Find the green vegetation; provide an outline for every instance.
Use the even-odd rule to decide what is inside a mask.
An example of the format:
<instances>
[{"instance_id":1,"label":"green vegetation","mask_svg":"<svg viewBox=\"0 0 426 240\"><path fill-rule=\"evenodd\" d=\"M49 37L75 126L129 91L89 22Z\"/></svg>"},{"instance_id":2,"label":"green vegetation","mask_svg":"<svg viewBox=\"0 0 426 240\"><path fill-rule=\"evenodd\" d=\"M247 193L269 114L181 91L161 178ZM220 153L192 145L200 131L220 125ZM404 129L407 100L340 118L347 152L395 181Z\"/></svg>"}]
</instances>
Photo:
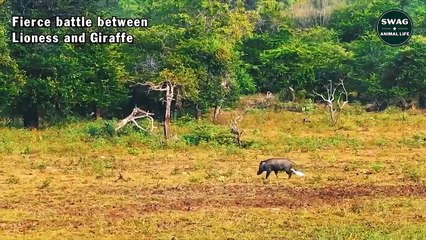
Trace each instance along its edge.
<instances>
[{"instance_id":1,"label":"green vegetation","mask_svg":"<svg viewBox=\"0 0 426 240\"><path fill-rule=\"evenodd\" d=\"M25 127L34 127L54 125L69 118L84 118L91 114L95 117L109 118L127 116L131 108L136 105L155 113L158 120L162 118L163 105L157 92L147 93L145 87L135 87L136 83L163 83L169 81L178 86L175 93L177 111L172 115L176 117L208 112L213 107L219 112L220 108L233 107L241 95L270 91L284 100L303 101L307 99L317 101L322 100L312 92L324 93L323 86L330 81L336 83L343 79L349 92L351 102L372 104L371 110L382 110L389 106L396 105L405 109L426 106L426 77L424 69L426 56L425 17L426 7L422 1L400 1L368 0L345 1L341 0L325 1L304 0L290 1L265 0L259 1L235 1L228 3L221 1L157 1L143 2L127 1L113 2L102 0L86 1L80 4L46 1L11 1L0 2L0 52L2 60L0 64L0 116L7 118L22 118ZM148 17L150 28L121 28L136 37L133 44L66 44L61 41L56 44L12 44L8 36L13 32L22 32L23 28L9 26L11 16L46 18L54 16L69 16L84 16L96 22L96 17ZM415 34L406 46L395 48L383 44L374 33L374 26L377 18L386 9L401 7L411 15L415 24ZM55 34L61 37L66 33L95 32L114 33L120 29L86 28L25 28L25 34Z\"/></svg>"}]
</instances>

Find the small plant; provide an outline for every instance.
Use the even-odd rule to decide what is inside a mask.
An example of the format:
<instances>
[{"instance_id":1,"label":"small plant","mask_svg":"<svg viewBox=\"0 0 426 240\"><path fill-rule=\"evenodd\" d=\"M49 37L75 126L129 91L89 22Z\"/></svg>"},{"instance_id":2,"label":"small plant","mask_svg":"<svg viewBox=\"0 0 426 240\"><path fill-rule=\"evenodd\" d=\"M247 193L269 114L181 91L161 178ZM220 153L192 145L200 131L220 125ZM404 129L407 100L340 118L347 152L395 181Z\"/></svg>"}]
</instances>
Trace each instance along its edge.
<instances>
[{"instance_id":1,"label":"small plant","mask_svg":"<svg viewBox=\"0 0 426 240\"><path fill-rule=\"evenodd\" d=\"M398 142L398 143L404 145L402 146L415 147L417 148L426 146L426 135L424 134L415 134L410 138L404 138L399 141Z\"/></svg>"},{"instance_id":2,"label":"small plant","mask_svg":"<svg viewBox=\"0 0 426 240\"><path fill-rule=\"evenodd\" d=\"M107 170L114 169L115 169L115 158L113 157L101 157L98 159L93 159L90 163L90 173L98 176L105 176L107 171Z\"/></svg>"},{"instance_id":3,"label":"small plant","mask_svg":"<svg viewBox=\"0 0 426 240\"><path fill-rule=\"evenodd\" d=\"M30 154L31 152L30 148L28 147L30 146L26 146L25 148L21 150L21 154L26 155Z\"/></svg>"},{"instance_id":4,"label":"small plant","mask_svg":"<svg viewBox=\"0 0 426 240\"><path fill-rule=\"evenodd\" d=\"M195 170L199 170L205 167L205 164L201 161L197 161L193 164L192 169Z\"/></svg>"},{"instance_id":5,"label":"small plant","mask_svg":"<svg viewBox=\"0 0 426 240\"><path fill-rule=\"evenodd\" d=\"M388 145L389 144L387 139L381 138L377 139L374 141L374 143L377 147L378 146L383 147Z\"/></svg>"},{"instance_id":6,"label":"small plant","mask_svg":"<svg viewBox=\"0 0 426 240\"><path fill-rule=\"evenodd\" d=\"M138 155L139 154L139 150L134 148L128 148L127 151L130 155Z\"/></svg>"},{"instance_id":7,"label":"small plant","mask_svg":"<svg viewBox=\"0 0 426 240\"><path fill-rule=\"evenodd\" d=\"M112 123L108 121L106 121L102 123L104 124L100 126L99 127L99 123L92 123L86 128L86 132L89 136L94 138L101 137L110 137L116 134L114 127Z\"/></svg>"},{"instance_id":8,"label":"small plant","mask_svg":"<svg viewBox=\"0 0 426 240\"><path fill-rule=\"evenodd\" d=\"M10 146L7 141L3 140L2 142L1 140L0 147L0 152L2 152L8 154L12 154L14 150L12 149L14 148Z\"/></svg>"},{"instance_id":9,"label":"small plant","mask_svg":"<svg viewBox=\"0 0 426 240\"><path fill-rule=\"evenodd\" d=\"M45 180L36 188L40 189L44 189L50 186L51 182L51 179L47 179Z\"/></svg>"},{"instance_id":10,"label":"small plant","mask_svg":"<svg viewBox=\"0 0 426 240\"><path fill-rule=\"evenodd\" d=\"M185 142L190 145L198 145L202 142L217 143L215 144L224 145L234 144L234 136L229 132L222 130L216 126L214 125L201 125L196 128L192 133L184 135L182 137Z\"/></svg>"},{"instance_id":11,"label":"small plant","mask_svg":"<svg viewBox=\"0 0 426 240\"><path fill-rule=\"evenodd\" d=\"M208 175L204 178L208 179L212 179L217 178L221 176L221 173L216 169L209 169L204 172Z\"/></svg>"},{"instance_id":12,"label":"small plant","mask_svg":"<svg viewBox=\"0 0 426 240\"><path fill-rule=\"evenodd\" d=\"M322 179L321 175L316 175L309 179L309 182L312 183L316 184L321 182L322 180Z\"/></svg>"},{"instance_id":13,"label":"small plant","mask_svg":"<svg viewBox=\"0 0 426 240\"><path fill-rule=\"evenodd\" d=\"M187 126L193 123L194 122L194 118L193 117L188 115L183 115L185 116L182 116L178 118L174 121L174 124L179 127L182 127Z\"/></svg>"},{"instance_id":14,"label":"small plant","mask_svg":"<svg viewBox=\"0 0 426 240\"><path fill-rule=\"evenodd\" d=\"M357 214L361 213L363 210L363 206L359 203L353 203L350 208L350 211Z\"/></svg>"},{"instance_id":15,"label":"small plant","mask_svg":"<svg viewBox=\"0 0 426 240\"><path fill-rule=\"evenodd\" d=\"M203 181L202 177L198 176L192 176L189 178L189 182L194 183L199 183L203 182Z\"/></svg>"},{"instance_id":16,"label":"small plant","mask_svg":"<svg viewBox=\"0 0 426 240\"><path fill-rule=\"evenodd\" d=\"M176 165L170 174L173 175L179 175L181 173L181 169L177 166Z\"/></svg>"},{"instance_id":17,"label":"small plant","mask_svg":"<svg viewBox=\"0 0 426 240\"><path fill-rule=\"evenodd\" d=\"M310 99L308 99L301 104L303 104L302 109L303 112L308 113L313 111L314 109L315 111L315 106L314 102Z\"/></svg>"},{"instance_id":18,"label":"small plant","mask_svg":"<svg viewBox=\"0 0 426 240\"><path fill-rule=\"evenodd\" d=\"M383 170L384 168L383 164L379 163L373 163L371 166L371 168L372 172L377 173Z\"/></svg>"},{"instance_id":19,"label":"small plant","mask_svg":"<svg viewBox=\"0 0 426 240\"><path fill-rule=\"evenodd\" d=\"M47 168L47 164L44 162L41 162L37 163L33 163L31 167L32 169L36 169L41 171L46 169Z\"/></svg>"},{"instance_id":20,"label":"small plant","mask_svg":"<svg viewBox=\"0 0 426 240\"><path fill-rule=\"evenodd\" d=\"M11 176L4 181L8 184L18 184L20 180L19 177L17 177L13 175Z\"/></svg>"},{"instance_id":21,"label":"small plant","mask_svg":"<svg viewBox=\"0 0 426 240\"><path fill-rule=\"evenodd\" d=\"M421 177L419 171L417 170L406 170L404 173L404 174L406 178L407 179L414 182L419 182L421 181Z\"/></svg>"}]
</instances>

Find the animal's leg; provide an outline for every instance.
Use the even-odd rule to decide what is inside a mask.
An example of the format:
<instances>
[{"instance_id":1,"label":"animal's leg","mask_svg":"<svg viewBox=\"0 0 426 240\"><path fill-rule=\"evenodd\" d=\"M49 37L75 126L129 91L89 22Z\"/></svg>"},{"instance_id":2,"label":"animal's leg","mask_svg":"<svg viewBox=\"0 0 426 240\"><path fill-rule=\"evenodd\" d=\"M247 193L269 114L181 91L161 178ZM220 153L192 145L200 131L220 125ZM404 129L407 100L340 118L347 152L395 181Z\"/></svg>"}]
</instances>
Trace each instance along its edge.
<instances>
[{"instance_id":1,"label":"animal's leg","mask_svg":"<svg viewBox=\"0 0 426 240\"><path fill-rule=\"evenodd\" d=\"M265 180L266 178L267 180L269 176L271 172L272 171L268 170L266 176Z\"/></svg>"},{"instance_id":2,"label":"animal's leg","mask_svg":"<svg viewBox=\"0 0 426 240\"><path fill-rule=\"evenodd\" d=\"M292 175L292 174L293 173L287 173L289 177L287 178L290 179Z\"/></svg>"},{"instance_id":3,"label":"animal's leg","mask_svg":"<svg viewBox=\"0 0 426 240\"><path fill-rule=\"evenodd\" d=\"M275 171L274 171L277 178L278 178L278 174L277 176L278 172L276 169Z\"/></svg>"}]
</instances>

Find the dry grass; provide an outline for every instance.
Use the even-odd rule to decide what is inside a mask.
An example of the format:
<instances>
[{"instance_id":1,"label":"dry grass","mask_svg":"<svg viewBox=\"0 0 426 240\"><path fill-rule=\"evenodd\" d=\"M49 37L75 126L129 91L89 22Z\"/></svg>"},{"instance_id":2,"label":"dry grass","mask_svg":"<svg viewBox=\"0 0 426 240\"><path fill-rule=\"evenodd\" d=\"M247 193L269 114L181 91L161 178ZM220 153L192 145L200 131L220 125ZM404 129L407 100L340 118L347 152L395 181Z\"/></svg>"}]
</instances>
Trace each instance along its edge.
<instances>
[{"instance_id":1,"label":"dry grass","mask_svg":"<svg viewBox=\"0 0 426 240\"><path fill-rule=\"evenodd\" d=\"M35 131L28 131L4 127L0 128L0 239L260 239L426 239L426 186L426 117L421 111L403 112L392 110L380 113L366 113L353 106L345 113L338 127L328 127L328 117L320 107L308 112L275 111L270 109L248 111L240 125L245 131L242 139L251 145L241 149L232 144L223 144L219 141L201 142L195 146L182 140L184 136L193 136L198 126L221 133L228 131L227 123L237 113L228 110L221 115L219 125L214 126L207 122L175 122L173 126L175 137L166 146L161 139L161 128L150 137L130 130L120 136L89 136L89 128L103 129L104 123L77 123ZM307 177L287 179L283 173L277 178L272 174L268 182L255 174L259 161L272 156L292 157ZM117 180L120 172L126 181ZM311 122L304 123L303 118Z\"/></svg>"}]
</instances>

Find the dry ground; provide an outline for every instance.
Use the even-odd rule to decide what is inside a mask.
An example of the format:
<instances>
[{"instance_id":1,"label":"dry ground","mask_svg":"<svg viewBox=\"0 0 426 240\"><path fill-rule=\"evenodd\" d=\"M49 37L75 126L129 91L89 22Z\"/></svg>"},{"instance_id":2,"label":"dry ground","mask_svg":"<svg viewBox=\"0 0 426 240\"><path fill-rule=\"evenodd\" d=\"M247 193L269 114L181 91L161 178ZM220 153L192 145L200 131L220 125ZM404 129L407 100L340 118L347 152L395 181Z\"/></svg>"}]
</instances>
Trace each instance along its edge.
<instances>
[{"instance_id":1,"label":"dry ground","mask_svg":"<svg viewBox=\"0 0 426 240\"><path fill-rule=\"evenodd\" d=\"M392 111L381 113L364 113L354 108L349 110L338 127L328 127L326 116L321 109L307 113L265 110L259 110L248 113L241 124L245 132L242 139L254 143L251 147L241 149L235 146L215 143L201 143L197 146L188 145L179 138L192 132L197 123L175 124L173 130L177 137L167 146L161 145L160 130L152 138L133 134L111 138L91 138L87 136L86 123L50 128L39 131L28 131L4 127L0 129L0 239L275 239L426 239L426 116L420 111L406 112ZM289 179L282 172L277 179L272 173L269 180L263 180L256 172L259 161L271 156L286 156L292 158L307 176L302 178L295 176ZM237 112L224 112L218 125L226 129L226 122ZM303 123L303 118L310 119L310 123ZM121 172L124 180L117 178Z\"/></svg>"}]
</instances>

